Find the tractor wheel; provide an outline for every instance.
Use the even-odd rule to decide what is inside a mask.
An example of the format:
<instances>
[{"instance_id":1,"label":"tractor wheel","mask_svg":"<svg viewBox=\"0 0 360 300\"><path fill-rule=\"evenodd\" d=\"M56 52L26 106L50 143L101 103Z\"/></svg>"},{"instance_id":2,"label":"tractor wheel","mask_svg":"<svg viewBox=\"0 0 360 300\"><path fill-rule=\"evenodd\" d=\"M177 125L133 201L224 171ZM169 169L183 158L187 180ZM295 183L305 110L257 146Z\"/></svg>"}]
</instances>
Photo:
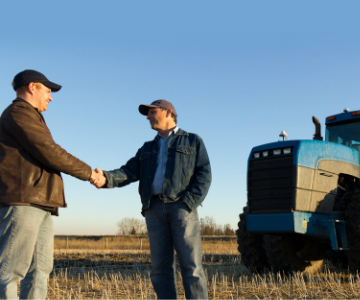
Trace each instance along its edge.
<instances>
[{"instance_id":1,"label":"tractor wheel","mask_svg":"<svg viewBox=\"0 0 360 300\"><path fill-rule=\"evenodd\" d=\"M268 235L264 235L264 247L266 251L266 255L272 270L276 272L281 271L289 272L294 271L299 271L314 272L321 268L327 250L327 246L315 240L299 240L290 238L286 236Z\"/></svg>"},{"instance_id":2,"label":"tractor wheel","mask_svg":"<svg viewBox=\"0 0 360 300\"><path fill-rule=\"evenodd\" d=\"M353 196L349 204L349 208L346 213L347 217L346 226L348 246L349 250L346 253L348 260L349 268L353 271L360 270L360 211L360 194Z\"/></svg>"},{"instance_id":3,"label":"tractor wheel","mask_svg":"<svg viewBox=\"0 0 360 300\"><path fill-rule=\"evenodd\" d=\"M343 268L347 268L348 264L348 259L346 253L348 251L336 250L331 250L333 249L326 251L326 259L330 262L331 262L333 266L341 269Z\"/></svg>"},{"instance_id":4,"label":"tractor wheel","mask_svg":"<svg viewBox=\"0 0 360 300\"><path fill-rule=\"evenodd\" d=\"M250 270L254 270L258 272L262 272L265 268L269 268L269 264L267 263L265 251L263 247L263 235L251 233L246 231L246 208L244 208L244 213L240 214L240 220L238 223L238 230L236 231L237 237L238 249L241 254L241 262Z\"/></svg>"}]
</instances>

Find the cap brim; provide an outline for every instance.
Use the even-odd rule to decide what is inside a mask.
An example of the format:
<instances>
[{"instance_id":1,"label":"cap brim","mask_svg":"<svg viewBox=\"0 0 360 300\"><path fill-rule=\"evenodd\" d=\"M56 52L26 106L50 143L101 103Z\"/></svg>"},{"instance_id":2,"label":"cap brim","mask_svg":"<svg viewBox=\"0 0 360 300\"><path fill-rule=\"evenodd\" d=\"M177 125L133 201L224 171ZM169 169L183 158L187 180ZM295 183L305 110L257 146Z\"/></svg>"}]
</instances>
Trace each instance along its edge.
<instances>
[{"instance_id":1,"label":"cap brim","mask_svg":"<svg viewBox=\"0 0 360 300\"><path fill-rule=\"evenodd\" d=\"M41 83L45 86L51 89L52 92L56 92L60 90L62 87L63 86L54 83L50 81L38 81Z\"/></svg>"},{"instance_id":2,"label":"cap brim","mask_svg":"<svg viewBox=\"0 0 360 300\"><path fill-rule=\"evenodd\" d=\"M139 112L143 115L147 116L148 114L149 107L150 108L156 108L160 106L150 105L143 105L143 104L139 106Z\"/></svg>"}]
</instances>

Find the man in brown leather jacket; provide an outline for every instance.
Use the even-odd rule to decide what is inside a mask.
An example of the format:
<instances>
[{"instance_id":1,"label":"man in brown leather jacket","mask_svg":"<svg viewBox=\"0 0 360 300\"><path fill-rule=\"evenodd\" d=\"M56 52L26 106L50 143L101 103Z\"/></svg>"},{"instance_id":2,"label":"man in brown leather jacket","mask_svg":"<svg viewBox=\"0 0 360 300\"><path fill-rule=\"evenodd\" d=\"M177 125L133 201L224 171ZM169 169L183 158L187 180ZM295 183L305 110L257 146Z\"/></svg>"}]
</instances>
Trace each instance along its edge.
<instances>
[{"instance_id":1,"label":"man in brown leather jacket","mask_svg":"<svg viewBox=\"0 0 360 300\"><path fill-rule=\"evenodd\" d=\"M63 182L60 171L82 180L87 181L98 176L90 166L68 153L54 141L43 117L42 112L47 110L48 103L52 101L51 92L56 92L60 90L61 86L49 81L43 74L33 70L26 70L14 76L13 87L16 92L17 97L3 112L0 119L0 299L17 299L17 282L21 280L20 289L20 299L45 299L47 290L47 279L53 267L53 225L51 215L58 215L58 207L66 207Z\"/></svg>"}]
</instances>

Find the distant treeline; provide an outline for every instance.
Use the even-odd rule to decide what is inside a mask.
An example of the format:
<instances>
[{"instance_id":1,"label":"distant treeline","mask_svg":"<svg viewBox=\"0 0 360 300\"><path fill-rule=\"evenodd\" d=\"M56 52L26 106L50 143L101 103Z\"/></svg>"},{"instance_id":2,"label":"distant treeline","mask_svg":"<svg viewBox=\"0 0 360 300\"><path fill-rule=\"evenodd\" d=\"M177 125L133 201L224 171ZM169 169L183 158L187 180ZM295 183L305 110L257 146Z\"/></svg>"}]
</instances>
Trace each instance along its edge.
<instances>
[{"instance_id":1,"label":"distant treeline","mask_svg":"<svg viewBox=\"0 0 360 300\"><path fill-rule=\"evenodd\" d=\"M133 218L123 218L121 221L117 222L117 235L104 235L100 236L94 235L57 235L56 237L60 239L64 238L69 237L76 239L85 239L92 240L96 241L104 237L108 237L127 236L132 237L139 236L137 237L147 236L147 233L145 221ZM200 230L201 236L235 236L236 234L235 230L231 228L230 224L221 225L217 225L214 218L206 216L205 218L200 218Z\"/></svg>"},{"instance_id":2,"label":"distant treeline","mask_svg":"<svg viewBox=\"0 0 360 300\"><path fill-rule=\"evenodd\" d=\"M207 216L204 218L200 218L200 230L202 236L206 235L219 236L235 236L235 230L231 228L230 224L220 225L216 224L215 219L212 217ZM147 233L145 221L142 218L141 220L134 218L122 218L117 224L117 231L118 235L143 235Z\"/></svg>"},{"instance_id":3,"label":"distant treeline","mask_svg":"<svg viewBox=\"0 0 360 300\"><path fill-rule=\"evenodd\" d=\"M235 236L236 234L235 230L231 228L230 224L221 225L217 225L214 218L206 216L205 218L200 218L200 227L201 235L204 236Z\"/></svg>"}]
</instances>

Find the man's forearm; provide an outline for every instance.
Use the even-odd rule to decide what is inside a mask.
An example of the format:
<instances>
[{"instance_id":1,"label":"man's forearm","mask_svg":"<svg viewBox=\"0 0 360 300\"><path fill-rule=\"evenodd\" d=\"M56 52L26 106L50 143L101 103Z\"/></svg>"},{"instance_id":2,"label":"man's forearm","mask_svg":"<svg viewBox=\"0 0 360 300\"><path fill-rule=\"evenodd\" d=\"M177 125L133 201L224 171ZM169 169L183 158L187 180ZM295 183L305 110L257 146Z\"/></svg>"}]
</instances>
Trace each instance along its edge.
<instances>
[{"instance_id":1,"label":"man's forearm","mask_svg":"<svg viewBox=\"0 0 360 300\"><path fill-rule=\"evenodd\" d=\"M98 168L97 167L96 172L100 173L104 178L96 184L92 182L96 187L100 188L108 188L121 187L129 184L138 180L139 180L139 161L136 155L135 157L132 158L123 166L121 168L110 171L104 171Z\"/></svg>"},{"instance_id":2,"label":"man's forearm","mask_svg":"<svg viewBox=\"0 0 360 300\"><path fill-rule=\"evenodd\" d=\"M131 183L138 180L138 176L131 172L125 172L129 170L125 170L124 166L119 169L114 170L110 171L103 171L106 178L106 188L122 187Z\"/></svg>"},{"instance_id":3,"label":"man's forearm","mask_svg":"<svg viewBox=\"0 0 360 300\"><path fill-rule=\"evenodd\" d=\"M49 130L39 117L36 112L26 109L26 104L23 106L17 107L8 118L6 125L8 132L12 134L20 145L36 160L46 166L56 171L65 173L85 181L90 179L91 173L91 167L85 163L69 153L54 141Z\"/></svg>"}]
</instances>

